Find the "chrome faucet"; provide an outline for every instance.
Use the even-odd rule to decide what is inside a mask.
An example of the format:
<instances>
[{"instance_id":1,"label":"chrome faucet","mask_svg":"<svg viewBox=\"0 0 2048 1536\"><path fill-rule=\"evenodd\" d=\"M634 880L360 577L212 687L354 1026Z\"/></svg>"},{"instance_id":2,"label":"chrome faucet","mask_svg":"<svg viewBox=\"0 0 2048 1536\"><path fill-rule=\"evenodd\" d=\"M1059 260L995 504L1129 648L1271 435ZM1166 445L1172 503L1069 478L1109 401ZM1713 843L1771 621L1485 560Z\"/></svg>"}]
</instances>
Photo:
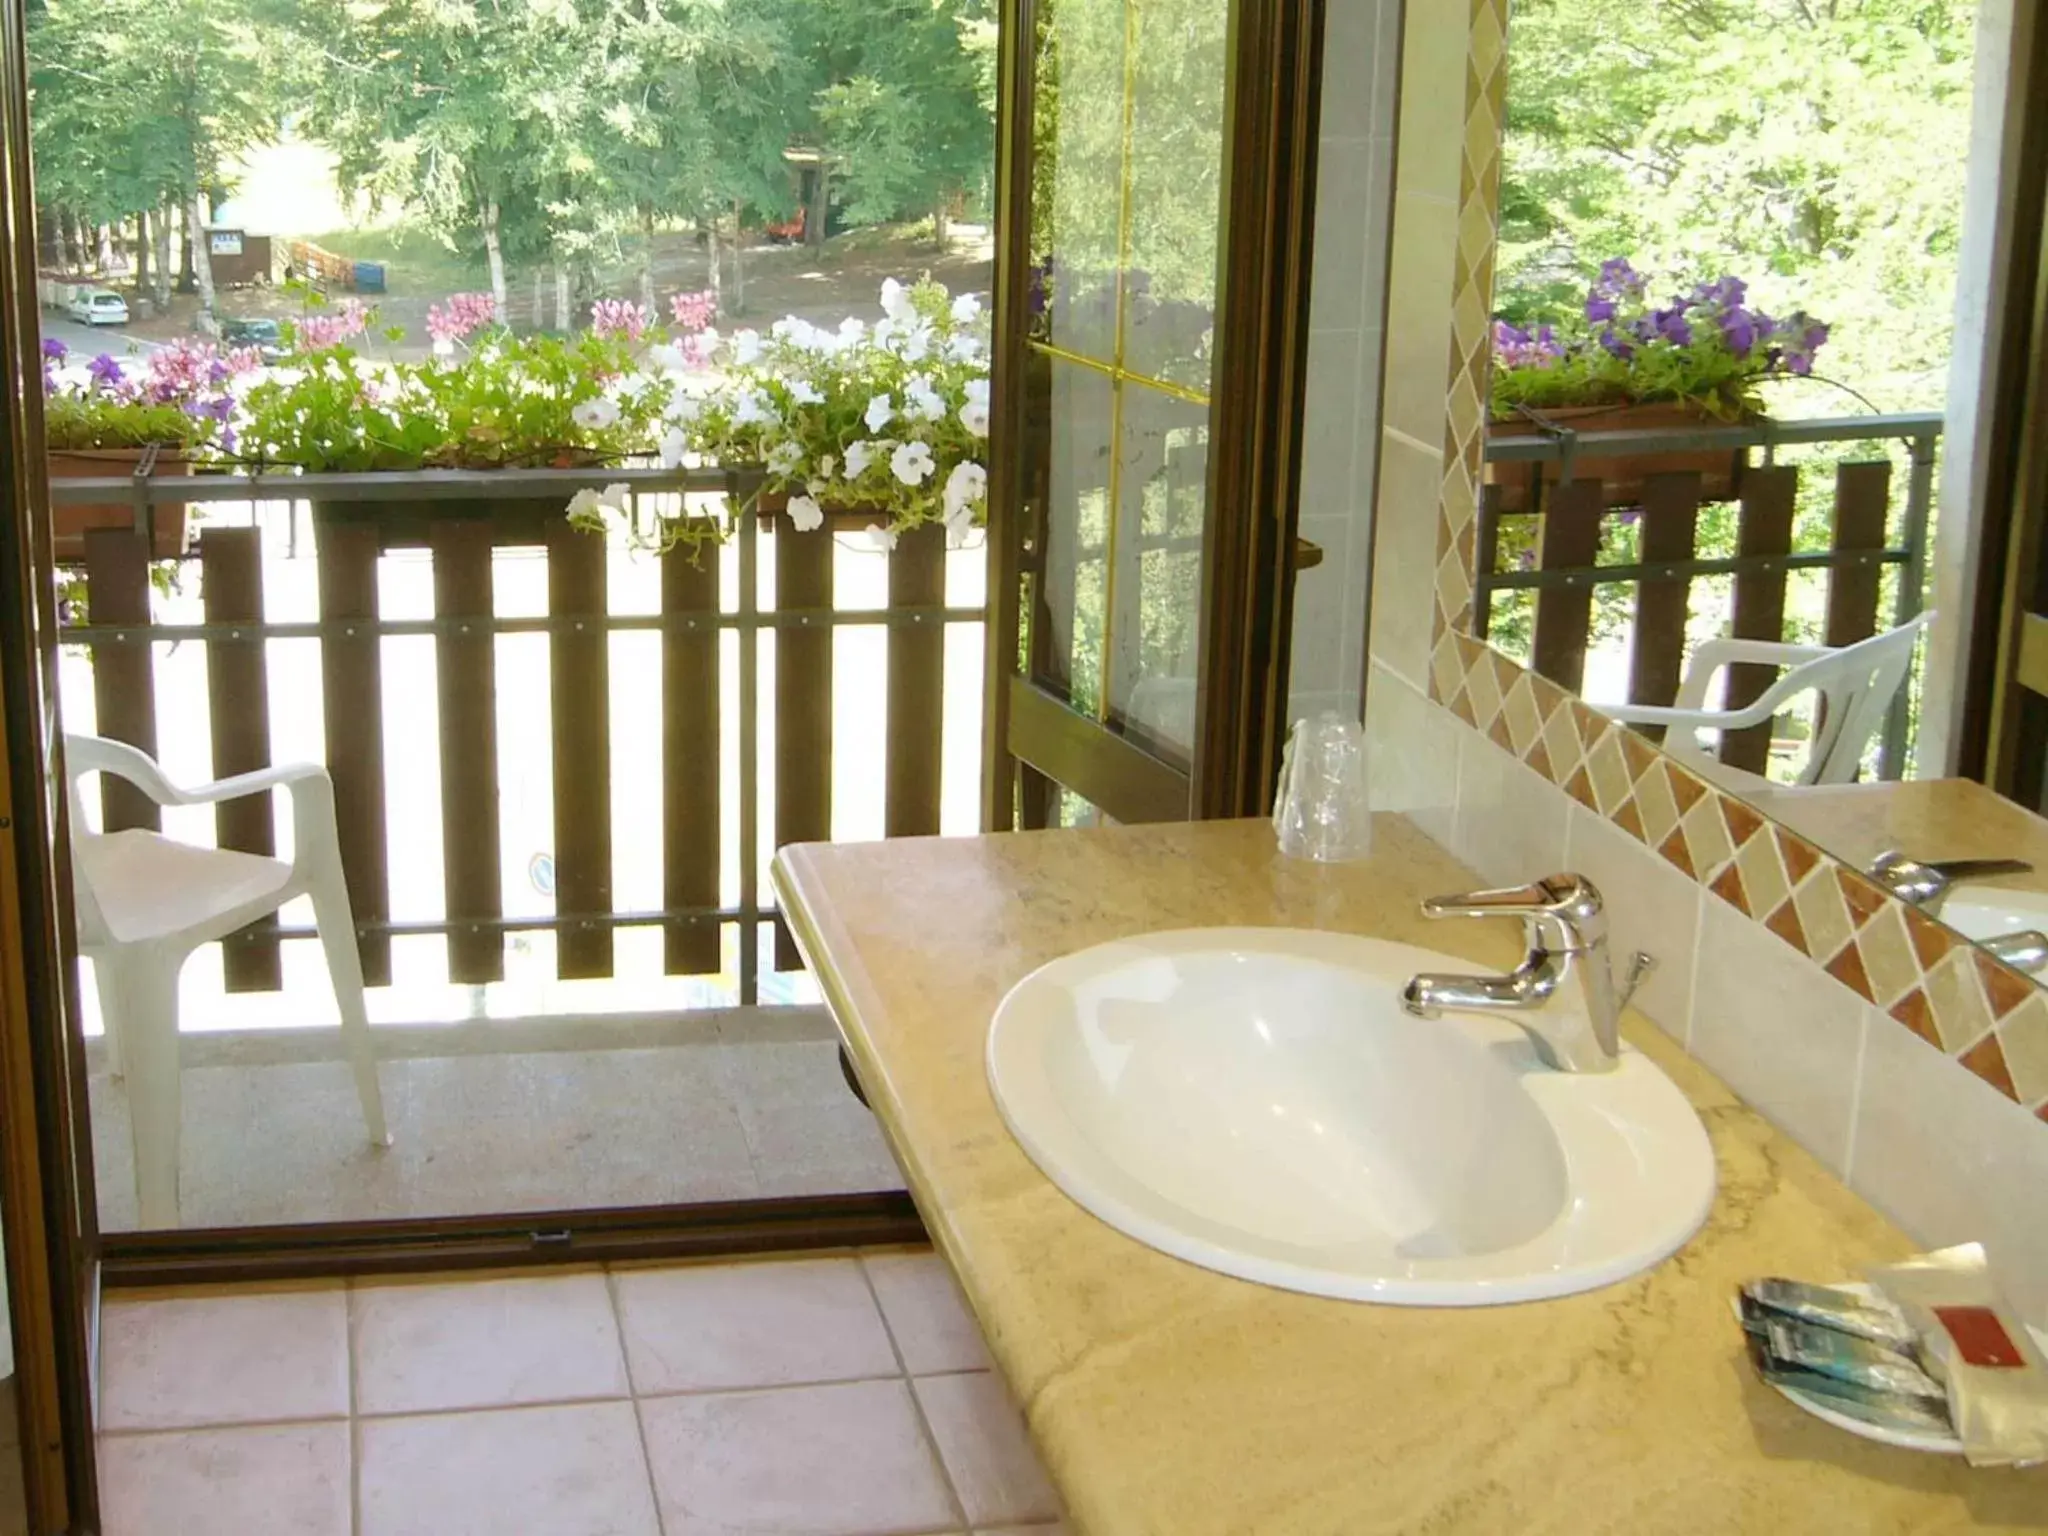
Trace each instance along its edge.
<instances>
[{"instance_id":1,"label":"chrome faucet","mask_svg":"<svg viewBox=\"0 0 2048 1536\"><path fill-rule=\"evenodd\" d=\"M1422 1018L1435 1018L1446 1010L1484 1012L1527 1010L1534 1016L1514 1019L1530 1035L1542 1060L1560 1071L1593 1073L1611 1071L1618 1065L1620 1011L1655 961L1644 952L1635 954L1627 977L1617 986L1609 960L1603 899L1590 880L1563 872L1522 887L1432 898L1422 904L1425 917L1520 917L1524 922L1529 951L1518 969L1504 976L1418 974L1402 990L1403 1008ZM1547 1003L1561 990L1569 990L1575 1007L1546 1010ZM1555 1028L1537 1021L1556 1019Z\"/></svg>"},{"instance_id":2,"label":"chrome faucet","mask_svg":"<svg viewBox=\"0 0 2048 1536\"><path fill-rule=\"evenodd\" d=\"M2026 974L2036 975L2048 969L2048 933L2033 929L2025 929L1992 936L1978 941L1979 947L2000 961Z\"/></svg>"},{"instance_id":3,"label":"chrome faucet","mask_svg":"<svg viewBox=\"0 0 2048 1536\"><path fill-rule=\"evenodd\" d=\"M1869 875L1891 893L1935 916L1954 886L1965 881L2032 873L2034 867L2024 860L2000 858L1973 858L1938 861L1913 860L1900 850L1892 849L1879 853L1869 866Z\"/></svg>"}]
</instances>

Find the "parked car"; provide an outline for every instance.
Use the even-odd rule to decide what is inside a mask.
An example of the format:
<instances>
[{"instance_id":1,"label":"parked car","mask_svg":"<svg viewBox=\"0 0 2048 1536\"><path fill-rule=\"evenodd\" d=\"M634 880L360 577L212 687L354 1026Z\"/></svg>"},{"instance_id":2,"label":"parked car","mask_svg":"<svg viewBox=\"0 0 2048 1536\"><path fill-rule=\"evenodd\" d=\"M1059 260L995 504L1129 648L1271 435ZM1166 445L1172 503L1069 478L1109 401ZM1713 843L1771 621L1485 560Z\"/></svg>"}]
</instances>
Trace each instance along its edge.
<instances>
[{"instance_id":1,"label":"parked car","mask_svg":"<svg viewBox=\"0 0 2048 1536\"><path fill-rule=\"evenodd\" d=\"M122 296L108 289L80 289L65 306L70 318L89 325L126 324L130 319L129 307Z\"/></svg>"},{"instance_id":2,"label":"parked car","mask_svg":"<svg viewBox=\"0 0 2048 1536\"><path fill-rule=\"evenodd\" d=\"M275 319L264 317L228 318L221 321L222 342L230 348L255 348L264 364L275 363L286 355L281 328Z\"/></svg>"}]
</instances>

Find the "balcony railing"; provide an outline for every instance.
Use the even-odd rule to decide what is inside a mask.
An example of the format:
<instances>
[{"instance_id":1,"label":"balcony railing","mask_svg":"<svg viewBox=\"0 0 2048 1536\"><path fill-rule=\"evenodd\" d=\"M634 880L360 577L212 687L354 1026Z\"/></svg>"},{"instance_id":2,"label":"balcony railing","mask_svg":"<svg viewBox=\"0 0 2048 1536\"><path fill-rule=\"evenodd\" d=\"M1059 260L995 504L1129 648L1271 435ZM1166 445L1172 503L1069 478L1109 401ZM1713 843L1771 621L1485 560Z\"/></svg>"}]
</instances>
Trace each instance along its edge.
<instances>
[{"instance_id":1,"label":"balcony railing","mask_svg":"<svg viewBox=\"0 0 2048 1536\"><path fill-rule=\"evenodd\" d=\"M622 930L659 930L664 974L726 978L720 1001L755 1004L763 973L801 963L763 890L766 856L779 844L835 835L835 733L860 755L859 784L879 778L880 815L864 835L938 833L943 807L972 807L979 741L980 555L947 552L942 528L907 533L889 554L850 547L828 530L798 534L782 515L738 516L722 549L627 558L561 515L574 489L623 481L658 505L716 511L752 490L748 476L713 470L616 469L599 471L158 477L57 482L60 503L134 502L135 527L89 531L83 565L86 621L63 632L89 655L93 728L157 753L162 709L202 707L211 772L222 776L270 763L278 701L307 715L333 775L344 862L369 982L391 982L393 942L425 937L445 944L447 981L481 985L504 977L508 934L551 933L558 978L609 978ZM194 556L204 610L195 622L153 622L149 526L156 509L181 502L223 509L202 519ZM230 992L280 987L279 941L310 929L261 925L230 940L222 957ZM509 768L540 782L531 880L508 877L502 782ZM279 829L261 800L220 808L213 832L221 846L269 854ZM101 786L105 827L156 826L156 810L118 784ZM624 900L613 875L630 861L648 878L628 882L656 900ZM627 739L660 767L614 761ZM286 619L265 611L282 592L304 612ZM192 677L187 646L203 657L203 693ZM431 877L437 823L439 892L419 888ZM66 718L80 720L87 700L71 696Z\"/></svg>"},{"instance_id":2,"label":"balcony railing","mask_svg":"<svg viewBox=\"0 0 2048 1536\"><path fill-rule=\"evenodd\" d=\"M1513 626L1533 669L1577 692L1587 688L1587 660L1597 647L1595 592L1619 587L1626 607L1626 701L1663 707L1673 702L1690 646L1704 628L1750 639L1785 639L1789 600L1811 573L1825 573L1825 591L1804 594L1821 643L1845 645L1919 613L1924 591L1934 478L1943 417L1928 413L1581 433L1561 430L1490 439L1475 550L1475 626L1481 636ZM1885 777L1899 777L1908 761L1914 689L1907 688L1889 714L1878 767ZM1727 735L1722 760L1754 772L1764 771L1771 749L1771 725ZM1734 708L1753 700L1774 680L1771 667L1733 667L1726 702ZM1704 517L1718 507L1734 515L1718 547L1702 552ZM1799 548L1799 524L1826 517L1823 547ZM1631 557L1601 563L1601 551L1620 543ZM1634 527L1633 539L1614 541L1617 519ZM1702 454L1723 457L1714 470L1696 468ZM1831 493L1816 471L1834 460ZM1615 464L1631 466L1617 494ZM1688 467L1659 473L1659 459ZM1862 454L1852 459L1828 451L1847 447Z\"/></svg>"}]
</instances>

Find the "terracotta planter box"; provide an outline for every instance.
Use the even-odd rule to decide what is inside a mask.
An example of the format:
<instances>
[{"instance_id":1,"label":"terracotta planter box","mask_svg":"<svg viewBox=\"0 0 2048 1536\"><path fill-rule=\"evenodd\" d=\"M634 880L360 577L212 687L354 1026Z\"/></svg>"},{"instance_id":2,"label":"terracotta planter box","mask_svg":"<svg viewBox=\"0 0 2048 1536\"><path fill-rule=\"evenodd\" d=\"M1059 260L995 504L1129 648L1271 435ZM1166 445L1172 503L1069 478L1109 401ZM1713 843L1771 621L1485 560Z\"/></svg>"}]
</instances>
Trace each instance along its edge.
<instances>
[{"instance_id":1,"label":"terracotta planter box","mask_svg":"<svg viewBox=\"0 0 2048 1536\"><path fill-rule=\"evenodd\" d=\"M98 528L132 529L136 510L132 501L117 502L53 506L52 513L54 557L60 563L78 563L85 558L85 533ZM52 450L46 455L50 479L129 477L142 457L143 449L97 449L89 450ZM158 503L153 510L152 558L176 558L185 552L188 534L188 509L185 503ZM181 455L159 452L155 472L167 476L183 476L189 472L189 462Z\"/></svg>"},{"instance_id":2,"label":"terracotta planter box","mask_svg":"<svg viewBox=\"0 0 2048 1536\"><path fill-rule=\"evenodd\" d=\"M1605 506L1628 506L1640 503L1647 477L1658 474L1693 472L1700 474L1702 501L1727 500L1738 494L1747 450L1735 448L1626 455L1577 454L1572 467L1574 482L1599 481ZM1727 424L1694 408L1673 404L1566 407L1542 412L1547 419L1581 432L1708 427ZM1486 463L1483 482L1498 489L1497 506L1504 513L1537 511L1543 493L1561 481L1563 466L1555 461ZM1491 421L1486 428L1488 443L1545 437L1535 424L1524 420Z\"/></svg>"}]
</instances>

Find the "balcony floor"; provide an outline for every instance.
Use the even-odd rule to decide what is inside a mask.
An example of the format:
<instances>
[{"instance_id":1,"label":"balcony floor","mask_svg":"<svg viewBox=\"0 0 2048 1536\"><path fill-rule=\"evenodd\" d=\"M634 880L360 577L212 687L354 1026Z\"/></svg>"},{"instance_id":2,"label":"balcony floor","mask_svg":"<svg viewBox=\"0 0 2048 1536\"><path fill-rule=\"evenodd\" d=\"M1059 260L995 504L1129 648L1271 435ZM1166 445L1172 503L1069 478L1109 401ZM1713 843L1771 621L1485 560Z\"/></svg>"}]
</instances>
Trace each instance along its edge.
<instances>
[{"instance_id":1,"label":"balcony floor","mask_svg":"<svg viewBox=\"0 0 2048 1536\"><path fill-rule=\"evenodd\" d=\"M871 1117L841 1080L831 1022L819 1008L729 1009L670 1021L560 1018L378 1028L382 1087L394 1145L369 1147L336 1030L186 1035L183 1075L182 1225L200 1227L427 1217L566 1208L583 1209L901 1188L901 1178ZM88 1050L101 1230L131 1230L137 1225L125 1086L109 1075L97 1039Z\"/></svg>"}]
</instances>

